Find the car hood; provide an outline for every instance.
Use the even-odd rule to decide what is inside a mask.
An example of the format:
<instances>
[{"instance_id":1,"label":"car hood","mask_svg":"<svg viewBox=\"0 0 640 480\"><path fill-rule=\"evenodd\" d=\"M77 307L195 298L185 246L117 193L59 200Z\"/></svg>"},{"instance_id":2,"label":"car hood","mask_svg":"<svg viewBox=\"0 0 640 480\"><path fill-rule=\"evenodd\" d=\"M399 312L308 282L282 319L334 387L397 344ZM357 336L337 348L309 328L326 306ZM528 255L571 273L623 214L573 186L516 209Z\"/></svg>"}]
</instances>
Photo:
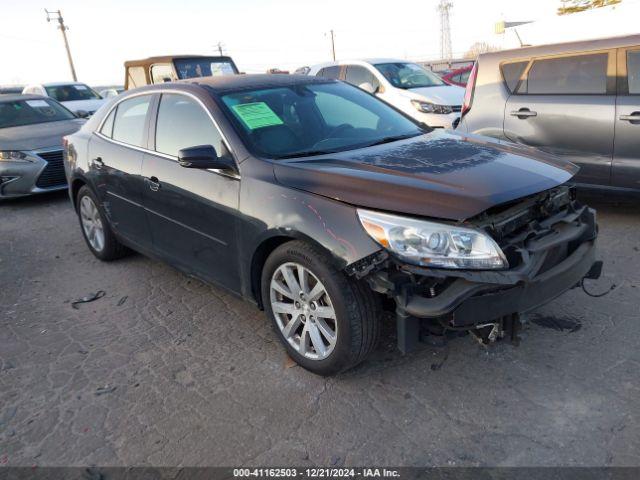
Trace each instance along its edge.
<instances>
[{"instance_id":1,"label":"car hood","mask_svg":"<svg viewBox=\"0 0 640 480\"><path fill-rule=\"evenodd\" d=\"M106 101L105 99L93 99L89 100L83 100L67 101L61 102L64 106L74 112L82 110L89 112L94 112L102 106Z\"/></svg>"},{"instance_id":2,"label":"car hood","mask_svg":"<svg viewBox=\"0 0 640 480\"><path fill-rule=\"evenodd\" d=\"M289 187L306 191L365 208L436 218L461 221L474 216L492 207L557 186L569 180L579 170L575 165L529 148L474 135L464 136L457 133L438 130L431 133L387 144L312 158L274 161L274 173L278 182Z\"/></svg>"},{"instance_id":3,"label":"car hood","mask_svg":"<svg viewBox=\"0 0 640 480\"><path fill-rule=\"evenodd\" d=\"M85 121L82 119L72 119L60 121L43 123L14 127L0 129L0 150L17 150L26 151L52 147L62 146L62 137L75 132L79 130Z\"/></svg>"},{"instance_id":4,"label":"car hood","mask_svg":"<svg viewBox=\"0 0 640 480\"><path fill-rule=\"evenodd\" d=\"M418 88L414 88L406 90L408 98L420 100L427 100L433 103L441 105L462 105L464 99L465 89L458 86L450 85L439 86Z\"/></svg>"}]
</instances>

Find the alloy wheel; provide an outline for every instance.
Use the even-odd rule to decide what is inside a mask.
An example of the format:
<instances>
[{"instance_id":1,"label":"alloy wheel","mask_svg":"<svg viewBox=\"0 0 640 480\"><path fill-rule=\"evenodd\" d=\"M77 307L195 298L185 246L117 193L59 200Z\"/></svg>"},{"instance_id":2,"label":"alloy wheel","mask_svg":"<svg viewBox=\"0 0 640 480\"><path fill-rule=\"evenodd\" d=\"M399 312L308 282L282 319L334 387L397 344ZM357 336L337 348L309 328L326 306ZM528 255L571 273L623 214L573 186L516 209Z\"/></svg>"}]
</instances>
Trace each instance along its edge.
<instances>
[{"instance_id":1,"label":"alloy wheel","mask_svg":"<svg viewBox=\"0 0 640 480\"><path fill-rule=\"evenodd\" d=\"M92 199L88 196L83 196L80 203L80 216L83 230L88 241L92 248L98 252L103 250L105 243L104 227L100 215L96 206Z\"/></svg>"},{"instance_id":2,"label":"alloy wheel","mask_svg":"<svg viewBox=\"0 0 640 480\"><path fill-rule=\"evenodd\" d=\"M300 264L289 262L278 267L273 274L270 285L270 297L271 307L280 331L289 344L301 355L312 360L323 360L331 354L336 344L338 329L335 310L326 288L310 270Z\"/></svg>"}]
</instances>

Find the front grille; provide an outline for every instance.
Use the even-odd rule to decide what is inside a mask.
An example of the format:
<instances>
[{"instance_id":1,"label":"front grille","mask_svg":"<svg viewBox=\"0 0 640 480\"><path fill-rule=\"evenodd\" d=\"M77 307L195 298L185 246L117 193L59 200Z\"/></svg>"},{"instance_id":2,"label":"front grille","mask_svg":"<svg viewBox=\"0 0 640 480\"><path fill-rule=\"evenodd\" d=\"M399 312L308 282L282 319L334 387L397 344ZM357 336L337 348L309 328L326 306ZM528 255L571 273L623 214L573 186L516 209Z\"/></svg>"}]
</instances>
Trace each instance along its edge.
<instances>
[{"instance_id":1,"label":"front grille","mask_svg":"<svg viewBox=\"0 0 640 480\"><path fill-rule=\"evenodd\" d=\"M35 185L39 188L48 188L64 186L67 182L65 174L63 156L63 150L56 150L54 151L42 152L38 153L38 156L46 161L47 165L37 180Z\"/></svg>"},{"instance_id":2,"label":"front grille","mask_svg":"<svg viewBox=\"0 0 640 480\"><path fill-rule=\"evenodd\" d=\"M462 106L460 105L453 105L455 106L451 106L452 111L455 112L461 112Z\"/></svg>"}]
</instances>

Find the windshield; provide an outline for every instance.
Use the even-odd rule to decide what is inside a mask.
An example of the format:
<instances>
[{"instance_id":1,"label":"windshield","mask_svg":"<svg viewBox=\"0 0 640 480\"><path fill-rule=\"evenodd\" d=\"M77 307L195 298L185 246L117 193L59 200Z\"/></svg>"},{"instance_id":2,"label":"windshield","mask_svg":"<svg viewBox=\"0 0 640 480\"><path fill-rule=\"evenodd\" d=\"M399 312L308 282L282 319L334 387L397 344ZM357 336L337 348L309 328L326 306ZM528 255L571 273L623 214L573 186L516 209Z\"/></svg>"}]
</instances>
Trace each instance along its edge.
<instances>
[{"instance_id":1,"label":"windshield","mask_svg":"<svg viewBox=\"0 0 640 480\"><path fill-rule=\"evenodd\" d=\"M175 59L174 63L179 79L197 78L202 77L214 76L233 75L239 73L232 61L214 58L199 58Z\"/></svg>"},{"instance_id":2,"label":"windshield","mask_svg":"<svg viewBox=\"0 0 640 480\"><path fill-rule=\"evenodd\" d=\"M30 99L27 100L0 101L0 128L5 128L72 119L76 116L65 108L55 102L45 99Z\"/></svg>"},{"instance_id":3,"label":"windshield","mask_svg":"<svg viewBox=\"0 0 640 480\"><path fill-rule=\"evenodd\" d=\"M86 85L82 84L71 84L67 85L62 85L45 87L48 96L49 96L60 102L70 101L85 100L101 99L100 95Z\"/></svg>"},{"instance_id":4,"label":"windshield","mask_svg":"<svg viewBox=\"0 0 640 480\"><path fill-rule=\"evenodd\" d=\"M435 74L425 69L418 64L401 62L383 63L374 65L394 87L404 89L430 87L446 85L447 84Z\"/></svg>"},{"instance_id":5,"label":"windshield","mask_svg":"<svg viewBox=\"0 0 640 480\"><path fill-rule=\"evenodd\" d=\"M313 155L353 149L419 135L425 133L415 123L383 102L355 87L341 82L319 83L230 93L222 96L222 101L231 113L243 139L250 149L270 158L282 158Z\"/></svg>"}]
</instances>

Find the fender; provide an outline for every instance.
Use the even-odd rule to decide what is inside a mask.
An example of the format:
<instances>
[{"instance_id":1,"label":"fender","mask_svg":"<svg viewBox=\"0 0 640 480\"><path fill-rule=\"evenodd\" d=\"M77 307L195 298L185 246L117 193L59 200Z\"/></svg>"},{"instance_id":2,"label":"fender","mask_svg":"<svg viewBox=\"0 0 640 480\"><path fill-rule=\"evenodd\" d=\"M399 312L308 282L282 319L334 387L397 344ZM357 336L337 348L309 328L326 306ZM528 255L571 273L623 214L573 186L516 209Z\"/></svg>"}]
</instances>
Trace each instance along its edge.
<instances>
[{"instance_id":1,"label":"fender","mask_svg":"<svg viewBox=\"0 0 640 480\"><path fill-rule=\"evenodd\" d=\"M254 175L241 178L240 211L245 221L240 222L241 228L239 232L240 251L245 253L239 258L243 290L243 295L249 298L255 298L253 279L256 273L254 263L257 257L263 263L269 253L283 241L297 239L306 241L317 246L331 257L334 266L339 269L344 269L349 265L380 250L380 246L365 232L357 218L356 208L351 205L318 195L281 186L269 179L273 174L270 163L250 158L245 161L257 163L251 167ZM255 202L255 198L261 198L263 202ZM265 244L269 247L265 253Z\"/></svg>"}]
</instances>

